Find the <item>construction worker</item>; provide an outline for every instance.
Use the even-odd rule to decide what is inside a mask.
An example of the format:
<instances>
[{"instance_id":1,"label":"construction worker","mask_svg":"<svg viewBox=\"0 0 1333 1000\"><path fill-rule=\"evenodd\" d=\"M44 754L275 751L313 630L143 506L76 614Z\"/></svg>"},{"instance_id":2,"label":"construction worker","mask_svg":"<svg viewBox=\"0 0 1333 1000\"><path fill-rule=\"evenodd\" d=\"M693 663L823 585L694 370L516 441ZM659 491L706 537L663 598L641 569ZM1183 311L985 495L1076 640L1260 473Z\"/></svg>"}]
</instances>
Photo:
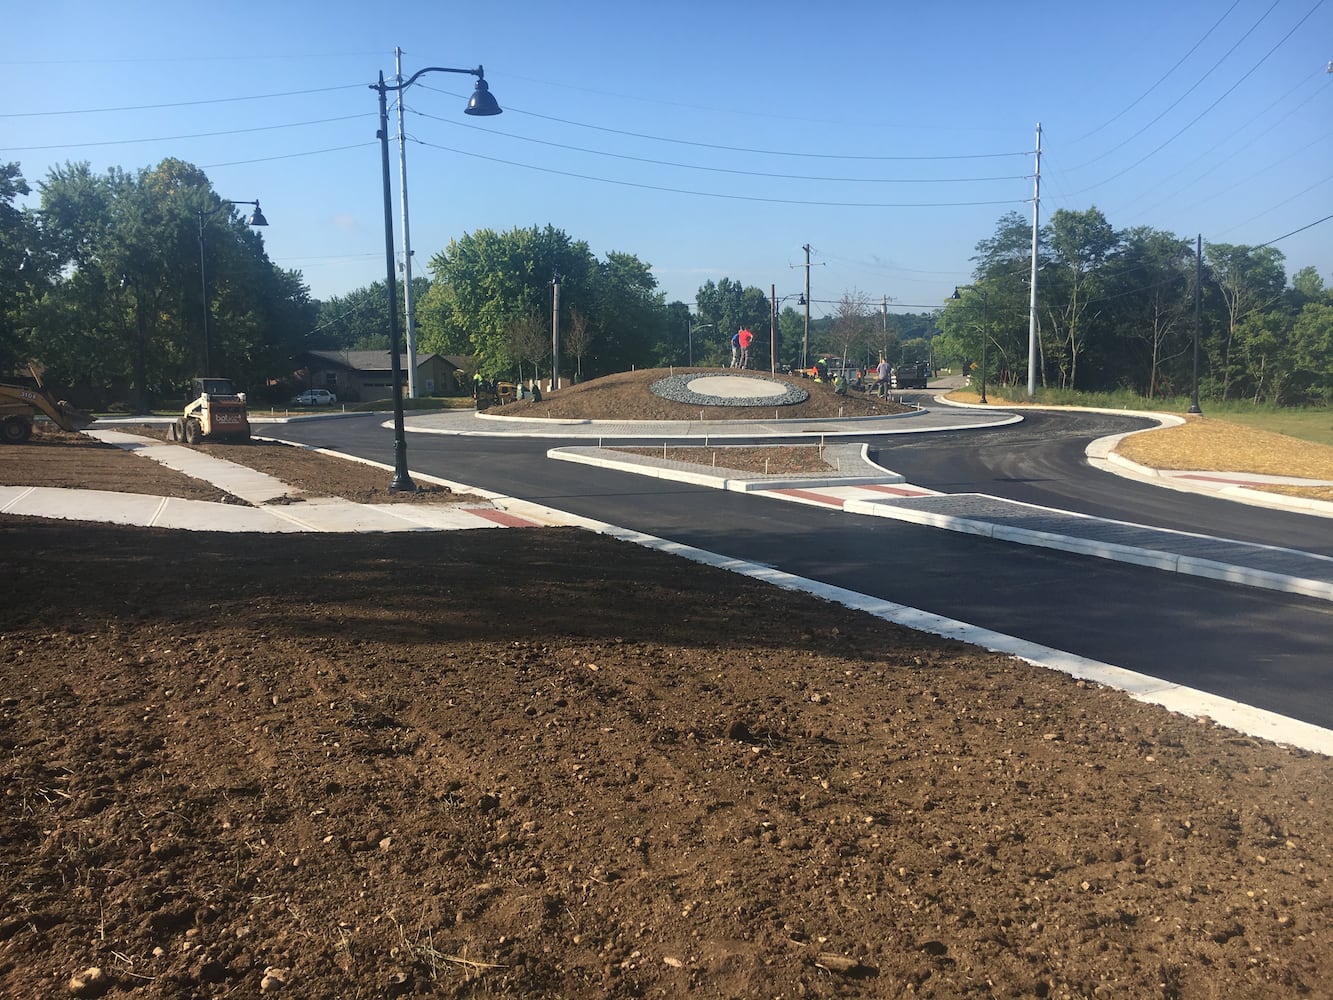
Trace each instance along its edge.
<instances>
[{"instance_id":1,"label":"construction worker","mask_svg":"<svg viewBox=\"0 0 1333 1000\"><path fill-rule=\"evenodd\" d=\"M754 336L752 332L747 328L742 327L736 335L740 351L739 363L738 367L744 369L748 369L748 352Z\"/></svg>"},{"instance_id":2,"label":"construction worker","mask_svg":"<svg viewBox=\"0 0 1333 1000\"><path fill-rule=\"evenodd\" d=\"M885 357L881 355L876 371L876 380L872 386L872 393L877 392L886 399L890 384L890 379L891 369Z\"/></svg>"}]
</instances>

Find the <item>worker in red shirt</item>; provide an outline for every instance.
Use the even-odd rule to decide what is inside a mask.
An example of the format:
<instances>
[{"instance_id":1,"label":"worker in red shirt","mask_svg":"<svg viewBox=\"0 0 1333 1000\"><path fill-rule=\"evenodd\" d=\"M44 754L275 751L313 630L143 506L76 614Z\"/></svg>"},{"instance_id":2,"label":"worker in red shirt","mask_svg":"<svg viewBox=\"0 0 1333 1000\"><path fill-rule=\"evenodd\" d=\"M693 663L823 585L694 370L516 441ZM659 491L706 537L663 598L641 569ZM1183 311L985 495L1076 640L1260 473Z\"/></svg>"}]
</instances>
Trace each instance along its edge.
<instances>
[{"instance_id":1,"label":"worker in red shirt","mask_svg":"<svg viewBox=\"0 0 1333 1000\"><path fill-rule=\"evenodd\" d=\"M737 337L740 348L739 368L748 369L748 353L750 345L753 340L753 333L747 328L741 328L738 332Z\"/></svg>"}]
</instances>

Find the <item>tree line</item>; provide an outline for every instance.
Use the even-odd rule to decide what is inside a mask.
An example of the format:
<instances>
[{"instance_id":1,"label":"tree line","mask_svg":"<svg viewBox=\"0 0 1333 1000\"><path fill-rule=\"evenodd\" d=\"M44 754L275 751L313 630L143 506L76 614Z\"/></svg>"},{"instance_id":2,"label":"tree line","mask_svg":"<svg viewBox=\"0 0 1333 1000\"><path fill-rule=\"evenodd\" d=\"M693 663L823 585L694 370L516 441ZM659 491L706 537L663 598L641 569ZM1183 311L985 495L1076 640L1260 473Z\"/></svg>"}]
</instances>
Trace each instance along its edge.
<instances>
[{"instance_id":1,"label":"tree line","mask_svg":"<svg viewBox=\"0 0 1333 1000\"><path fill-rule=\"evenodd\" d=\"M19 212L13 201L30 192L17 164L0 165L0 255L4 260L3 298L0 302L0 369L9 374L35 361L51 383L75 390L86 405L148 408L165 399L177 400L190 377L206 374L229 375L242 385L260 389L289 368L288 360L302 333L312 327L317 308L299 274L277 268L268 259L261 240L234 208L217 197L202 170L169 158L151 169L94 174L85 162L54 168L40 184L40 207Z\"/></svg>"},{"instance_id":2,"label":"tree line","mask_svg":"<svg viewBox=\"0 0 1333 1000\"><path fill-rule=\"evenodd\" d=\"M1287 285L1283 254L1275 248L1217 243L1186 239L1145 225L1117 231L1096 207L1083 211L1058 210L1040 231L1036 386L1091 391L1129 390L1149 398L1190 396L1195 388L1195 344L1198 340L1198 392L1202 398L1282 405L1326 405L1333 400L1333 297L1314 267L1301 268ZM978 243L973 283L946 304L939 321L943 333L937 351L976 362L985 337L987 377L992 383L1023 384L1027 381L1030 338L1031 227L1018 212L1002 216L993 235Z\"/></svg>"},{"instance_id":3,"label":"tree line","mask_svg":"<svg viewBox=\"0 0 1333 1000\"><path fill-rule=\"evenodd\" d=\"M53 383L80 388L99 405L147 406L179 398L179 388L197 374L227 375L262 398L286 395L304 350L386 350L389 345L387 295L383 281L320 302L312 299L300 273L275 267L245 216L219 198L202 169L169 158L152 168L94 174L85 163L54 168L39 184L40 206L21 210L14 203L30 190L16 163L0 167L0 372L12 373L35 360ZM427 275L412 279L417 352L450 356L485 376L543 377L551 371L553 282L559 281L561 374L580 379L635 368L726 365L731 335L744 326L755 332L751 365L795 367L826 354L871 369L878 359L977 365L984 337L988 379L1018 385L1026 380L1029 322L1030 228L1019 214L1010 212L977 247L974 281L938 310L903 315L853 289L810 315L767 291L726 278L702 284L691 303L665 300L648 263L625 251L596 256L587 244L550 225L465 233L428 258ZM1281 254L1272 248L1206 244L1200 262L1190 241L1145 226L1117 232L1095 207L1085 212L1057 211L1040 233L1038 386L1099 390L1127 388L1151 397L1186 393L1192 381L1194 330L1200 337L1200 393L1206 397L1292 404L1328 402L1333 390L1333 299L1312 267L1300 270L1288 288Z\"/></svg>"}]
</instances>

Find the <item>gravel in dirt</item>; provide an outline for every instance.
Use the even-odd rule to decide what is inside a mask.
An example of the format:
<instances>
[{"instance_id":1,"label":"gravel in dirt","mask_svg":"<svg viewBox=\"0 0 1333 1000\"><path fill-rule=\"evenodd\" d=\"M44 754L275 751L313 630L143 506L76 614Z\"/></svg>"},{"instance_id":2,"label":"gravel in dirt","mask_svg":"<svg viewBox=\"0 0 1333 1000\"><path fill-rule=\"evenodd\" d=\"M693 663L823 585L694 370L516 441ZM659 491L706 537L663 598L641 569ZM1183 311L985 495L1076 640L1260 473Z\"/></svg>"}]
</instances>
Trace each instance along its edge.
<instances>
[{"instance_id":1,"label":"gravel in dirt","mask_svg":"<svg viewBox=\"0 0 1333 1000\"><path fill-rule=\"evenodd\" d=\"M1327 996L1333 933L1333 762L1141 704L1119 693L703 566L572 529L516 529L364 536L267 535L258 546L228 536L0 516L0 548L10 579L0 610L0 995L17 998L293 996L308 997L1220 997ZM47 482L68 448L89 477L177 488L142 458L123 452L50 441L0 451L0 482ZM324 492L343 474L331 469L312 484Z\"/></svg>"}]
</instances>

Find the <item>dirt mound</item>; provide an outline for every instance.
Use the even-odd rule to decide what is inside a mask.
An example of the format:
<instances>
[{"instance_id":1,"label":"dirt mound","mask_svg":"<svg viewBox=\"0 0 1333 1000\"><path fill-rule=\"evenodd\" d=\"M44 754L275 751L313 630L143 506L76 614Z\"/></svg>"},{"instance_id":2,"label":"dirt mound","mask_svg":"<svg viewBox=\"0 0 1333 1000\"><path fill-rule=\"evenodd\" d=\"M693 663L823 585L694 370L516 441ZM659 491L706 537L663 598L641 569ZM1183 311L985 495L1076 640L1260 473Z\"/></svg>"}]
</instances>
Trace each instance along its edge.
<instances>
[{"instance_id":1,"label":"dirt mound","mask_svg":"<svg viewBox=\"0 0 1333 1000\"><path fill-rule=\"evenodd\" d=\"M713 376L728 374L726 369L652 369L608 375L589 382L569 386L545 395L539 403L524 399L487 411L499 415L568 419L652 420L738 420L805 419L882 415L910 411L911 407L892 400L882 400L861 392L851 391L845 396L836 394L831 384L795 376L775 375L760 371L752 374L795 384L810 394L803 402L778 406L720 406L704 407L672 401L651 393L648 388L653 382L672 374L694 373Z\"/></svg>"}]
</instances>

